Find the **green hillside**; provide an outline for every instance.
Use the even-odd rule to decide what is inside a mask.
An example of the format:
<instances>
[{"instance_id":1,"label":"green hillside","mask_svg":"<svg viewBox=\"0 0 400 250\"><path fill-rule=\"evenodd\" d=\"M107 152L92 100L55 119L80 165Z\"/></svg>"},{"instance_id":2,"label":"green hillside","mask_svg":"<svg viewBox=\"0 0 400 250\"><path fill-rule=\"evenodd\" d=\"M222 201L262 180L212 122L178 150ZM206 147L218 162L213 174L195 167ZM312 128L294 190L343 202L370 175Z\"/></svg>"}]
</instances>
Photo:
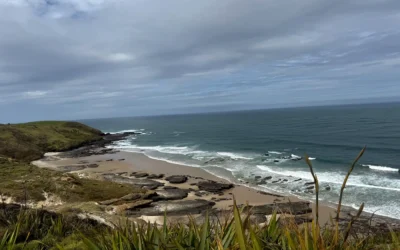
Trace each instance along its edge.
<instances>
[{"instance_id":1,"label":"green hillside","mask_svg":"<svg viewBox=\"0 0 400 250\"><path fill-rule=\"evenodd\" d=\"M25 161L30 161L40 159L45 152L56 151L63 151L78 147L88 142L101 139L102 132L77 122L53 121L44 121L40 122L34 122L19 124L4 124L0 125L0 156Z\"/></svg>"}]
</instances>

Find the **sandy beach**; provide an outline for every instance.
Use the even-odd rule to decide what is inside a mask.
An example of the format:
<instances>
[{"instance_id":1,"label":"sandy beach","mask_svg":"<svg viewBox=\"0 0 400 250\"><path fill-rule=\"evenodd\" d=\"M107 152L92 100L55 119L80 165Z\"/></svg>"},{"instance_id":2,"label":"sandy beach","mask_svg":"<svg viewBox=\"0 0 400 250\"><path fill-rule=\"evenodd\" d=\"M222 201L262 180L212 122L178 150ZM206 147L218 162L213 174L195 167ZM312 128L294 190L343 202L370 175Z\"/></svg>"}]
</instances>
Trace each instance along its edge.
<instances>
[{"instance_id":1,"label":"sandy beach","mask_svg":"<svg viewBox=\"0 0 400 250\"><path fill-rule=\"evenodd\" d=\"M188 181L182 184L168 184L170 186L174 186L180 189L184 189L193 188L195 183L199 180L208 180L223 183L227 183L234 182L233 188L225 191L221 194L211 194L200 197L207 200L213 201L217 204L213 207L222 210L226 210L230 209L233 203L233 196L238 205L247 204L254 206L259 205L297 202L302 201L295 196L288 196L260 191L255 189L250 186L235 182L233 178L230 180L223 179L209 173L203 169L187 166L175 164L159 160L152 159L141 153L123 152L110 153L112 154L94 155L85 157L69 158L60 157L60 154L54 153L47 153L44 159L38 161L32 162L36 166L49 168L57 170L63 166L76 166L83 163L88 164L97 164L98 166L94 168L86 168L82 170L74 171L80 175L90 178L102 178L102 175L111 173L126 174L134 173L161 174L166 176L181 175L189 176ZM336 210L323 204L319 210L321 224L327 224L330 220L330 216L334 216ZM188 197L184 198L187 200L200 198L192 193L189 193ZM167 184L165 180L157 179L157 181ZM311 202L310 206L314 211L314 204ZM308 218L312 218L310 213Z\"/></svg>"}]
</instances>

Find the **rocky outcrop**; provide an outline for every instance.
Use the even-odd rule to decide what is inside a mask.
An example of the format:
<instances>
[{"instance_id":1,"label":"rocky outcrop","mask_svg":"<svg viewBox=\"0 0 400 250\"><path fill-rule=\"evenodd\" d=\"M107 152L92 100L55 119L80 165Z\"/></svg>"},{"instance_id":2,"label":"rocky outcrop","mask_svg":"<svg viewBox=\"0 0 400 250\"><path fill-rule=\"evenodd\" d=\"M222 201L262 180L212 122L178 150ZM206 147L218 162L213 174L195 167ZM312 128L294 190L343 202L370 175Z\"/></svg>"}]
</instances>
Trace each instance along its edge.
<instances>
[{"instance_id":1,"label":"rocky outcrop","mask_svg":"<svg viewBox=\"0 0 400 250\"><path fill-rule=\"evenodd\" d=\"M312 209L310 207L310 202L300 201L298 202L280 203L255 206L248 206L244 208L245 211L249 211L253 214L259 214L270 215L275 211L279 214L284 213L296 215L303 214L307 214L312 212Z\"/></svg>"},{"instance_id":2,"label":"rocky outcrop","mask_svg":"<svg viewBox=\"0 0 400 250\"><path fill-rule=\"evenodd\" d=\"M171 215L180 215L199 214L203 211L210 209L215 205L215 203L207 200L198 199L196 200L190 200L168 201L164 201L154 202L150 204L150 206L142 208L136 208L126 212L127 215L139 216L143 215L152 216L163 216L164 214Z\"/></svg>"},{"instance_id":3,"label":"rocky outcrop","mask_svg":"<svg viewBox=\"0 0 400 250\"><path fill-rule=\"evenodd\" d=\"M201 181L196 184L199 190L205 191L216 194L219 194L223 193L224 190L227 190L233 188L234 185L230 183L222 183L211 181Z\"/></svg>"},{"instance_id":4,"label":"rocky outcrop","mask_svg":"<svg viewBox=\"0 0 400 250\"><path fill-rule=\"evenodd\" d=\"M155 201L164 200L180 200L185 198L188 196L188 192L184 190L176 188L175 189L171 189L157 190L155 193L157 194L151 198Z\"/></svg>"},{"instance_id":5,"label":"rocky outcrop","mask_svg":"<svg viewBox=\"0 0 400 250\"><path fill-rule=\"evenodd\" d=\"M120 176L113 174L104 174L103 177L104 179L119 183L125 184L129 184L142 188L150 190L153 190L164 185L164 184L153 180L147 179L134 179Z\"/></svg>"},{"instance_id":6,"label":"rocky outcrop","mask_svg":"<svg viewBox=\"0 0 400 250\"><path fill-rule=\"evenodd\" d=\"M169 183L174 184L179 184L184 183L189 179L185 176L181 175L173 175L171 176L170 176L166 178L165 178Z\"/></svg>"}]
</instances>

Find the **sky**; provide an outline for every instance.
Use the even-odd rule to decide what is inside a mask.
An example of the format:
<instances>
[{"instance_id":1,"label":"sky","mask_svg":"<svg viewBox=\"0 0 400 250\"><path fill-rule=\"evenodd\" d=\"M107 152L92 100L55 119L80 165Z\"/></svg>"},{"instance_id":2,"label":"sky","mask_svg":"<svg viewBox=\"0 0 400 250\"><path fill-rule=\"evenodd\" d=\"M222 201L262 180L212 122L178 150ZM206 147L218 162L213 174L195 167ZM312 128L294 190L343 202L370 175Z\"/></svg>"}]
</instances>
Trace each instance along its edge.
<instances>
[{"instance_id":1,"label":"sky","mask_svg":"<svg viewBox=\"0 0 400 250\"><path fill-rule=\"evenodd\" d=\"M371 100L400 100L400 0L392 0L204 0L198 1L174 0L0 0L0 122L20 122L34 120L75 119L205 112L344 103Z\"/></svg>"}]
</instances>

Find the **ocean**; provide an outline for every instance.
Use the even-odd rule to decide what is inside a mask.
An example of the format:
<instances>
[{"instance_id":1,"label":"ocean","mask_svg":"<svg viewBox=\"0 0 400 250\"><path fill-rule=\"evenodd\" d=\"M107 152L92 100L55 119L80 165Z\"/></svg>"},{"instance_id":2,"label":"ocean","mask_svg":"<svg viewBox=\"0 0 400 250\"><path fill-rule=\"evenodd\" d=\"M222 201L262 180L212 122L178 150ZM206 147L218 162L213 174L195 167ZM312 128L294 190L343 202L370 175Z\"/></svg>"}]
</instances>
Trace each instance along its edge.
<instances>
[{"instance_id":1,"label":"ocean","mask_svg":"<svg viewBox=\"0 0 400 250\"><path fill-rule=\"evenodd\" d=\"M152 158L202 168L222 178L234 177L237 181L254 181L254 176L272 177L266 184L258 185L258 189L294 195L310 201L315 197L305 189L305 183L311 181L312 177L304 160L297 160L306 154L310 157L321 186L320 199L328 204L337 203L341 184L353 160L365 144L367 149L364 155L356 166L348 181L345 191L344 204L355 208L365 202L365 211L400 219L400 103L395 104L374 104L280 109L201 114L172 115L166 116L118 118L83 120L86 124L110 133L133 131L142 133L117 143L111 147L128 152L141 152Z\"/></svg>"}]
</instances>

